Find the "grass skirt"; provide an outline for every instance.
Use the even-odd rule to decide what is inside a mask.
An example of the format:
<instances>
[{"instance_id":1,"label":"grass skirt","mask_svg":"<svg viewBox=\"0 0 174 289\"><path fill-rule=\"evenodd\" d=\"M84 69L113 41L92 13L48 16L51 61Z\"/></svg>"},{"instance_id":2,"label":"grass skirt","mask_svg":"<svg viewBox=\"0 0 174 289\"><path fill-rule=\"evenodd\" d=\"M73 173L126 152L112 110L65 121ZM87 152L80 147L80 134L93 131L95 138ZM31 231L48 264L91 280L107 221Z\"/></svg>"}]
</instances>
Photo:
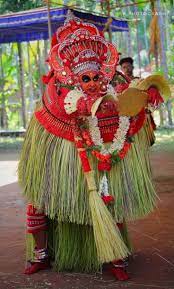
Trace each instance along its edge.
<instances>
[{"instance_id":1,"label":"grass skirt","mask_svg":"<svg viewBox=\"0 0 174 289\"><path fill-rule=\"evenodd\" d=\"M54 257L56 270L67 270L94 271L98 270L101 264L97 260L97 255L94 240L89 203L89 196L87 190L87 186L75 145L71 142L48 133L38 122L33 116L26 134L18 169L20 183L23 188L24 194L29 202L39 208L44 208L46 214L49 218L51 223L49 237L49 246ZM115 202L109 208L116 223L124 220L133 220L143 217L153 210L155 204L156 196L151 179L151 171L148 152L150 140L149 125L147 122L134 138L135 139L126 157L120 162L114 165L111 170L107 175L109 186L109 193L115 197ZM96 184L99 186L100 179L102 178L102 172L97 171L97 161L93 159L93 167L95 171ZM129 247L127 235L123 233L125 241Z\"/></svg>"}]
</instances>

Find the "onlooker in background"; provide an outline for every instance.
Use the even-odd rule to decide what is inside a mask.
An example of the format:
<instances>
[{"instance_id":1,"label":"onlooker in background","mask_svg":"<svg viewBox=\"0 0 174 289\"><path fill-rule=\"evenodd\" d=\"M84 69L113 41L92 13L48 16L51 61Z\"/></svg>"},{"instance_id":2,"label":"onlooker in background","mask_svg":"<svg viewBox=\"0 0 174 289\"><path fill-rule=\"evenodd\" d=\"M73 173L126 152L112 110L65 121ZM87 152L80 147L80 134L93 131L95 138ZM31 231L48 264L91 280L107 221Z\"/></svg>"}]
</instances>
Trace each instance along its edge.
<instances>
[{"instance_id":1,"label":"onlooker in background","mask_svg":"<svg viewBox=\"0 0 174 289\"><path fill-rule=\"evenodd\" d=\"M121 70L126 77L131 80L139 78L139 77L134 76L133 73L134 66L133 65L133 59L130 57L125 57L127 58L122 58L119 63L121 67Z\"/></svg>"}]
</instances>

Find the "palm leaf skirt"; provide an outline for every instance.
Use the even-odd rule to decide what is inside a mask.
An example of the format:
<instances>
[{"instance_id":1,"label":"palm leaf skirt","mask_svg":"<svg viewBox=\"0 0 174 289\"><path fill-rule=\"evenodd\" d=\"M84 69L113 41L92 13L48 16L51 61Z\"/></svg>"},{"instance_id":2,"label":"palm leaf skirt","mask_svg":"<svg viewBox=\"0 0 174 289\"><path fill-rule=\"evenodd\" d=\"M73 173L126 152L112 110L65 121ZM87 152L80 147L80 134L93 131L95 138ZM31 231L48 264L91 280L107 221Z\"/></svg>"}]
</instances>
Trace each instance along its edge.
<instances>
[{"instance_id":1,"label":"palm leaf skirt","mask_svg":"<svg viewBox=\"0 0 174 289\"><path fill-rule=\"evenodd\" d=\"M57 270L74 270L89 271L98 270L101 264L97 260L97 256L92 228L91 216L87 186L75 145L71 142L48 133L38 122L33 116L27 131L21 154L18 170L19 181L23 189L24 194L29 202L39 208L44 208L46 214L49 218L52 225L50 227L49 242L51 250L55 260L55 266ZM152 137L148 122L147 122L134 138L131 148L124 159L113 166L110 172L107 173L110 194L114 196L115 200L114 204L110 205L109 209L116 222L128 221L143 217L149 213L154 209L157 197L155 193L151 178L151 169L149 161L149 144ZM93 158L93 165L97 186L103 174L97 170L97 162ZM126 235L125 241L128 246L128 239Z\"/></svg>"}]
</instances>

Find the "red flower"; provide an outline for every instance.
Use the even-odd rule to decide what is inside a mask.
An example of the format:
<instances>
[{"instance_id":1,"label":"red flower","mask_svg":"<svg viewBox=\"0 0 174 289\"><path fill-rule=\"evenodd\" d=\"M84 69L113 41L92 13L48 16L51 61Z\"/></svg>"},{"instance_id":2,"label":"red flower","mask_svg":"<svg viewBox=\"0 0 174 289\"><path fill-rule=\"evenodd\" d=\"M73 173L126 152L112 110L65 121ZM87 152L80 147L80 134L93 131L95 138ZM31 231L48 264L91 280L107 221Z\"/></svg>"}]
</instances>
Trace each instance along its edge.
<instances>
[{"instance_id":1,"label":"red flower","mask_svg":"<svg viewBox=\"0 0 174 289\"><path fill-rule=\"evenodd\" d=\"M125 142L123 149L118 153L118 155L122 160L124 158L131 146L131 143Z\"/></svg>"},{"instance_id":2,"label":"red flower","mask_svg":"<svg viewBox=\"0 0 174 289\"><path fill-rule=\"evenodd\" d=\"M89 146L93 145L92 144L92 142L88 140L87 139L86 144Z\"/></svg>"},{"instance_id":3,"label":"red flower","mask_svg":"<svg viewBox=\"0 0 174 289\"><path fill-rule=\"evenodd\" d=\"M106 205L111 203L114 202L114 197L110 195L106 196L102 196L102 199Z\"/></svg>"},{"instance_id":4,"label":"red flower","mask_svg":"<svg viewBox=\"0 0 174 289\"><path fill-rule=\"evenodd\" d=\"M84 172L88 172L91 171L90 165L87 155L86 151L80 151L79 154L82 164L82 165Z\"/></svg>"},{"instance_id":5,"label":"red flower","mask_svg":"<svg viewBox=\"0 0 174 289\"><path fill-rule=\"evenodd\" d=\"M83 142L79 140L77 141L76 142L76 147L79 148L83 148Z\"/></svg>"},{"instance_id":6,"label":"red flower","mask_svg":"<svg viewBox=\"0 0 174 289\"><path fill-rule=\"evenodd\" d=\"M98 164L98 170L101 171L110 171L111 169L111 164L107 162L101 162L101 160Z\"/></svg>"},{"instance_id":7,"label":"red flower","mask_svg":"<svg viewBox=\"0 0 174 289\"><path fill-rule=\"evenodd\" d=\"M83 131L82 134L84 139L89 139L89 136L87 132L85 131Z\"/></svg>"}]
</instances>

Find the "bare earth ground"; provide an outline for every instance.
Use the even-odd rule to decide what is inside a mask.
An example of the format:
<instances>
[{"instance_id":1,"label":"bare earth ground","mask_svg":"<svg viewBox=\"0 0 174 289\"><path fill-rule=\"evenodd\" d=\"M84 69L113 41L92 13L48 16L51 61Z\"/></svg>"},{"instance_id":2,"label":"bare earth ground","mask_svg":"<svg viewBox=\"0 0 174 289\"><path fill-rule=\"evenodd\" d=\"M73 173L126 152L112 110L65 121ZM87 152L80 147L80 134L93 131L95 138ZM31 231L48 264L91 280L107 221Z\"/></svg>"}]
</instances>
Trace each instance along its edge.
<instances>
[{"instance_id":1,"label":"bare earth ground","mask_svg":"<svg viewBox=\"0 0 174 289\"><path fill-rule=\"evenodd\" d=\"M13 154L0 154L0 178L1 182L0 191L0 289L42 289L94 289L116 288L141 289L170 289L174 288L174 152L153 152L151 157L154 175L154 179L160 199L157 210L147 218L128 225L134 248L134 255L128 268L131 278L128 282L121 282L115 281L113 277L107 274L102 275L99 273L95 275L66 273L56 273L51 270L41 272L31 276L26 276L22 274L25 262L24 258L25 244L24 236L25 228L25 208L24 201L21 196L14 172L17 165L17 155Z\"/></svg>"}]
</instances>

